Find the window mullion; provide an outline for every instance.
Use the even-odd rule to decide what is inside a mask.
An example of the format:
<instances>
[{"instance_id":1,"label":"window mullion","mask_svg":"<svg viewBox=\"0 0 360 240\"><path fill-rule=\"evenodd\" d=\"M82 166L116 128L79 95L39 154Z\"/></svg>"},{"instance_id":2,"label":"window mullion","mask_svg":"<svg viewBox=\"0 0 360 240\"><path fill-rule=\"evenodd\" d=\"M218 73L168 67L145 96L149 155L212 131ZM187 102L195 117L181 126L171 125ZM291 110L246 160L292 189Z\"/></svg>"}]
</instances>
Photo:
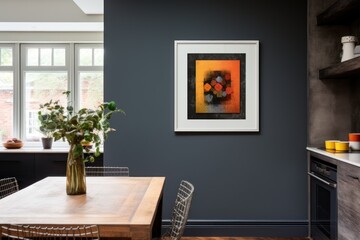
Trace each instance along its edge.
<instances>
[{"instance_id":1,"label":"window mullion","mask_svg":"<svg viewBox=\"0 0 360 240\"><path fill-rule=\"evenodd\" d=\"M95 66L95 48L92 48L92 67Z\"/></svg>"},{"instance_id":2,"label":"window mullion","mask_svg":"<svg viewBox=\"0 0 360 240\"><path fill-rule=\"evenodd\" d=\"M69 53L69 66L70 64L69 71L69 91L71 92L70 99L71 102L75 112L76 111L78 110L77 100L78 101L76 89L76 79L74 65L75 67L75 44L73 43L70 44Z\"/></svg>"},{"instance_id":3,"label":"window mullion","mask_svg":"<svg viewBox=\"0 0 360 240\"><path fill-rule=\"evenodd\" d=\"M51 48L51 66L54 66L54 48Z\"/></svg>"},{"instance_id":4,"label":"window mullion","mask_svg":"<svg viewBox=\"0 0 360 240\"><path fill-rule=\"evenodd\" d=\"M41 48L38 48L38 66L41 66ZM25 64L25 66L26 66L26 65Z\"/></svg>"},{"instance_id":5,"label":"window mullion","mask_svg":"<svg viewBox=\"0 0 360 240\"><path fill-rule=\"evenodd\" d=\"M14 107L13 109L14 113L13 126L13 130L14 136L18 137L18 138L22 139L21 130L21 118L22 98L21 91L22 85L20 80L21 74L21 67L20 56L21 52L20 49L20 45L21 44L17 43L14 46L14 53L13 57L14 57L13 61L14 67L14 95L13 99Z\"/></svg>"},{"instance_id":6,"label":"window mullion","mask_svg":"<svg viewBox=\"0 0 360 240\"><path fill-rule=\"evenodd\" d=\"M14 68L16 67L12 66L0 66L0 71L14 71Z\"/></svg>"},{"instance_id":7,"label":"window mullion","mask_svg":"<svg viewBox=\"0 0 360 240\"><path fill-rule=\"evenodd\" d=\"M94 72L97 71L103 71L103 67L102 66L96 67L98 66L93 67L81 66L77 66L77 71L81 71L79 72L84 71Z\"/></svg>"},{"instance_id":8,"label":"window mullion","mask_svg":"<svg viewBox=\"0 0 360 240\"><path fill-rule=\"evenodd\" d=\"M26 72L27 71L45 72L50 71L55 72L68 71L68 67L54 67L48 66L44 67L46 66L39 67L27 66L28 67L24 67L23 70L24 71Z\"/></svg>"}]
</instances>

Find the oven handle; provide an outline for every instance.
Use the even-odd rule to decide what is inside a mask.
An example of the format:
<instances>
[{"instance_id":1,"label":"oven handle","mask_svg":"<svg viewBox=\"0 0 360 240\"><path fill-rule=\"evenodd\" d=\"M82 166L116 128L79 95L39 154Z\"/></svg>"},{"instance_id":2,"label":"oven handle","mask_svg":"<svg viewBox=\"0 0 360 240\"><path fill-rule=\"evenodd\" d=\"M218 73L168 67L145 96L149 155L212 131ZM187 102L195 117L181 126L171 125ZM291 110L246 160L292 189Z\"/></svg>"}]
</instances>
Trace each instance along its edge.
<instances>
[{"instance_id":1,"label":"oven handle","mask_svg":"<svg viewBox=\"0 0 360 240\"><path fill-rule=\"evenodd\" d=\"M308 172L308 175L320 181L333 188L336 188L337 186L337 184L335 183L331 183L317 176L312 172Z\"/></svg>"}]
</instances>

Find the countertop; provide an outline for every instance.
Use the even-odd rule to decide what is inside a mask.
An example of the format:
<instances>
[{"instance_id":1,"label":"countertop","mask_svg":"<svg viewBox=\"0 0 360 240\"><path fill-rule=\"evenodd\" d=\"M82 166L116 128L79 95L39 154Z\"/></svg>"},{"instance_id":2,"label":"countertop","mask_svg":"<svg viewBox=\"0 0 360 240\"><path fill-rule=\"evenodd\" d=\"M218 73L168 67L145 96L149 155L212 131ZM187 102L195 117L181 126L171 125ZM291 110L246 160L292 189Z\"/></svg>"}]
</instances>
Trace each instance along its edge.
<instances>
[{"instance_id":1,"label":"countertop","mask_svg":"<svg viewBox=\"0 0 360 240\"><path fill-rule=\"evenodd\" d=\"M0 147L0 154L3 153L51 153L68 153L69 151L69 147L54 147L51 149L44 149L40 147L23 147L19 149L7 149L3 147ZM100 147L100 152L103 153L103 149L101 148ZM90 152L94 152L94 149L91 149Z\"/></svg>"},{"instance_id":2,"label":"countertop","mask_svg":"<svg viewBox=\"0 0 360 240\"><path fill-rule=\"evenodd\" d=\"M334 153L328 152L323 149L321 149L313 147L307 147L307 150L311 152L317 153L327 157L350 164L355 166L360 167L360 151L349 152L343 153Z\"/></svg>"}]
</instances>

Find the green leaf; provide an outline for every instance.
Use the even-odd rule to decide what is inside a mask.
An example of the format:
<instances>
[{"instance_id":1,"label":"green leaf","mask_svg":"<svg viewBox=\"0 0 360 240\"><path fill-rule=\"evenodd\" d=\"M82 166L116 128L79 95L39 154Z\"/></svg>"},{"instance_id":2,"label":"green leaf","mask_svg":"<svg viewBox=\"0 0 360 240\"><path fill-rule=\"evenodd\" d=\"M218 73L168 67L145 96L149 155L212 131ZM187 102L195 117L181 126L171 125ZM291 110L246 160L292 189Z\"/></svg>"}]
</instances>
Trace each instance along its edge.
<instances>
[{"instance_id":1,"label":"green leaf","mask_svg":"<svg viewBox=\"0 0 360 240\"><path fill-rule=\"evenodd\" d=\"M96 149L95 154L94 152L95 157L99 157L101 155L99 147L96 147Z\"/></svg>"},{"instance_id":2,"label":"green leaf","mask_svg":"<svg viewBox=\"0 0 360 240\"><path fill-rule=\"evenodd\" d=\"M62 94L66 94L64 95L68 96L70 95L70 91L64 91L66 92L62 92Z\"/></svg>"},{"instance_id":3,"label":"green leaf","mask_svg":"<svg viewBox=\"0 0 360 240\"><path fill-rule=\"evenodd\" d=\"M73 154L74 154L74 158L76 159L81 157L83 153L83 148L81 144L76 144L76 146L75 146Z\"/></svg>"},{"instance_id":4,"label":"green leaf","mask_svg":"<svg viewBox=\"0 0 360 240\"><path fill-rule=\"evenodd\" d=\"M110 103L109 101L108 108L111 112L112 111L116 110L116 103L114 101L111 101Z\"/></svg>"}]
</instances>

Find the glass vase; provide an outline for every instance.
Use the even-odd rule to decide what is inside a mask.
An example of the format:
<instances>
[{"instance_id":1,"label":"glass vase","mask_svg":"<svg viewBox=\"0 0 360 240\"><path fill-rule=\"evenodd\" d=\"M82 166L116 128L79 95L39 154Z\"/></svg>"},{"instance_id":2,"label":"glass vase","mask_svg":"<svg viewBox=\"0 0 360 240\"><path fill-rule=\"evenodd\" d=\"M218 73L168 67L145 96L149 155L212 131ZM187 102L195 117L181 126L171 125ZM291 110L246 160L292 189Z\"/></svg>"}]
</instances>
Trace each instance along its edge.
<instances>
[{"instance_id":1,"label":"glass vase","mask_svg":"<svg viewBox=\"0 0 360 240\"><path fill-rule=\"evenodd\" d=\"M80 155L79 157L75 158L74 155L74 151L76 146L77 145L73 144L70 146L70 150L68 154L66 172L66 193L69 195L77 195L86 194L86 181L85 166L83 160L83 156Z\"/></svg>"}]
</instances>

